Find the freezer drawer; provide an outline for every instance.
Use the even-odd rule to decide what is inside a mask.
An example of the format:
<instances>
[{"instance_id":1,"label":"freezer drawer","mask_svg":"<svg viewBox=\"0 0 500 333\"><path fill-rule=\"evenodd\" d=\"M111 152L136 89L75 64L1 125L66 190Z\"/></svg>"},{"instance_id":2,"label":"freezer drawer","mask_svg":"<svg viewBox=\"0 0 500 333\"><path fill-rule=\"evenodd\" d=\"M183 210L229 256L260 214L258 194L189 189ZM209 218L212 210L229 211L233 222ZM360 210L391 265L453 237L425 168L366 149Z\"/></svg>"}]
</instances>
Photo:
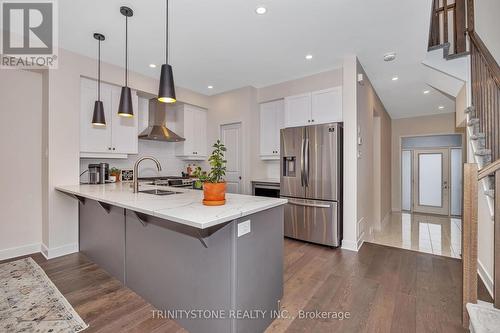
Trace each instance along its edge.
<instances>
[{"instance_id":1,"label":"freezer drawer","mask_svg":"<svg viewBox=\"0 0 500 333\"><path fill-rule=\"evenodd\" d=\"M341 245L341 239L339 209L337 202L322 201L302 199L288 198L288 202L285 207L284 233L286 237L297 239L320 244L337 247Z\"/></svg>"}]
</instances>

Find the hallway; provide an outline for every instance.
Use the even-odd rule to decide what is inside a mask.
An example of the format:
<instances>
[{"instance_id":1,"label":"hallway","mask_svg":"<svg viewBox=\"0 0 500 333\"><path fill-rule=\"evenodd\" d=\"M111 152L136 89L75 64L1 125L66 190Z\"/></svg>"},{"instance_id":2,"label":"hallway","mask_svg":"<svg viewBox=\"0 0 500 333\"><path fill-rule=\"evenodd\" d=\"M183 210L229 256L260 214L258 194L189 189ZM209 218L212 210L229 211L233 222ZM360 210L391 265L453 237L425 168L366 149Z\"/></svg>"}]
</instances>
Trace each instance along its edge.
<instances>
[{"instance_id":1,"label":"hallway","mask_svg":"<svg viewBox=\"0 0 500 333\"><path fill-rule=\"evenodd\" d=\"M444 216L420 214L405 212L400 213L392 212L389 220L382 227L380 231L374 231L373 243L417 251L427 253L455 258L461 258L461 236L462 220L458 218Z\"/></svg>"}]
</instances>

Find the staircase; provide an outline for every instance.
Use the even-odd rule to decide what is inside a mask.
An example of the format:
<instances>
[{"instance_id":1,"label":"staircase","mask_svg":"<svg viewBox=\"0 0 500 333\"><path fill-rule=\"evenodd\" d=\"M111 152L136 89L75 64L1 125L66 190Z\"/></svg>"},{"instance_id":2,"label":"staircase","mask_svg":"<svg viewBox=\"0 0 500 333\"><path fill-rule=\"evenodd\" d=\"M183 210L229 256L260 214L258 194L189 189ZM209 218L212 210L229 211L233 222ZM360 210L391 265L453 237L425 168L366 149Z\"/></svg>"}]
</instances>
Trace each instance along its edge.
<instances>
[{"instance_id":1,"label":"staircase","mask_svg":"<svg viewBox=\"0 0 500 333\"><path fill-rule=\"evenodd\" d=\"M465 328L470 328L471 332L490 332L499 331L500 315L500 194L500 129L500 67L474 30L474 0L433 0L428 49L428 56L423 63L428 67L439 71L443 76L430 76L429 80L434 80L434 85L441 85L438 89L456 97L455 91L458 84L466 83L469 106L465 111L468 147L471 158L464 166L464 186L462 243L463 283L463 324ZM493 231L494 235L493 248L493 305L477 301L478 244L478 218L483 219L485 211L478 211L478 197L488 202L487 222L482 220L483 227L494 220Z\"/></svg>"},{"instance_id":2,"label":"staircase","mask_svg":"<svg viewBox=\"0 0 500 333\"><path fill-rule=\"evenodd\" d=\"M434 0L431 15L431 27L429 33L428 53L423 61L425 78L427 83L434 88L452 97L456 97L468 78L469 57L469 53L466 48L465 27L465 0Z\"/></svg>"}]
</instances>

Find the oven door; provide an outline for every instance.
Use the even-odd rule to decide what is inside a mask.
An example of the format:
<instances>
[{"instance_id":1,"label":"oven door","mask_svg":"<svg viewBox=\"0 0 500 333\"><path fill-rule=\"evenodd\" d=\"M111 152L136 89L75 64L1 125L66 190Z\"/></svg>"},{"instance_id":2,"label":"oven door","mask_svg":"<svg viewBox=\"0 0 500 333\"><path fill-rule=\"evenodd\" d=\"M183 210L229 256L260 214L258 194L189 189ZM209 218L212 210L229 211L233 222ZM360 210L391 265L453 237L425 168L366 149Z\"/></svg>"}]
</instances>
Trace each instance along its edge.
<instances>
[{"instance_id":1,"label":"oven door","mask_svg":"<svg viewBox=\"0 0 500 333\"><path fill-rule=\"evenodd\" d=\"M302 199L297 199L287 198L288 202L285 207L284 235L287 237L335 247L340 246L341 236L339 222L339 211L337 202L333 201L322 201Z\"/></svg>"},{"instance_id":2,"label":"oven door","mask_svg":"<svg viewBox=\"0 0 500 333\"><path fill-rule=\"evenodd\" d=\"M279 185L268 184L262 183L255 183L253 186L253 195L256 196L262 196L266 197L279 198L280 196L280 189Z\"/></svg>"}]
</instances>

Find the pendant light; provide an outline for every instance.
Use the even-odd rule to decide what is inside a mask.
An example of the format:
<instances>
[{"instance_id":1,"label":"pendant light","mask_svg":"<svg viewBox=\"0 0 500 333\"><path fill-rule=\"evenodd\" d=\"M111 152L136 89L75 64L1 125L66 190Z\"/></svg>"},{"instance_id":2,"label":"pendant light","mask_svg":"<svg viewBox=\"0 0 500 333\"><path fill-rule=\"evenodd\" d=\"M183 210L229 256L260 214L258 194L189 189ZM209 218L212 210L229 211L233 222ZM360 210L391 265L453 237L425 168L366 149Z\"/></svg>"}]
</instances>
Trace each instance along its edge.
<instances>
[{"instance_id":1,"label":"pendant light","mask_svg":"<svg viewBox=\"0 0 500 333\"><path fill-rule=\"evenodd\" d=\"M125 86L122 87L118 111L118 115L122 117L134 117L132 102L131 91L128 85L128 18L133 16L133 12L131 8L124 6L120 7L120 8L120 13L125 16L125 27L126 31L125 50Z\"/></svg>"},{"instance_id":2,"label":"pendant light","mask_svg":"<svg viewBox=\"0 0 500 333\"><path fill-rule=\"evenodd\" d=\"M168 8L169 10L168 0L166 0L166 37L165 48L166 58L165 64L162 65L161 70L160 83L159 87L158 100L164 103L176 103L176 97L174 83L172 67L168 62L169 50L168 46L169 36L169 21Z\"/></svg>"},{"instance_id":3,"label":"pendant light","mask_svg":"<svg viewBox=\"0 0 500 333\"><path fill-rule=\"evenodd\" d=\"M103 103L100 98L100 94L101 72L101 42L105 40L105 35L98 33L94 33L93 37L98 41L98 97L95 102L92 121L92 125L97 126L106 126L105 115L103 105Z\"/></svg>"}]
</instances>

